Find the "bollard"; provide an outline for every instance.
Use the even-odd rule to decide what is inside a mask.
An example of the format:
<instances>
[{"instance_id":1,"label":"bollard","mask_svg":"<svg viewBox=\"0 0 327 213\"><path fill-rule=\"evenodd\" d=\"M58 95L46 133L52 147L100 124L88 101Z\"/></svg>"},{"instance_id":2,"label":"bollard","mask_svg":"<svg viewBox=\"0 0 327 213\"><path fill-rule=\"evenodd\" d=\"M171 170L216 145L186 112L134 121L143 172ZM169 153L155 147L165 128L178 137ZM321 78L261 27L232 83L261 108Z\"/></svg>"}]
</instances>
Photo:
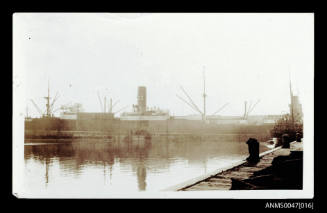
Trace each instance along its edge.
<instances>
[{"instance_id":1,"label":"bollard","mask_svg":"<svg viewBox=\"0 0 327 213\"><path fill-rule=\"evenodd\" d=\"M290 142L289 135L287 134L283 134L282 137L282 148L290 148Z\"/></svg>"},{"instance_id":2,"label":"bollard","mask_svg":"<svg viewBox=\"0 0 327 213\"><path fill-rule=\"evenodd\" d=\"M296 133L296 140L297 142L301 142L301 134L300 133Z\"/></svg>"},{"instance_id":3,"label":"bollard","mask_svg":"<svg viewBox=\"0 0 327 213\"><path fill-rule=\"evenodd\" d=\"M248 162L252 162L255 163L260 161L259 156L259 141L258 143L257 139L253 138L249 138L249 139L246 143L248 144L248 148L250 156L246 159Z\"/></svg>"}]
</instances>

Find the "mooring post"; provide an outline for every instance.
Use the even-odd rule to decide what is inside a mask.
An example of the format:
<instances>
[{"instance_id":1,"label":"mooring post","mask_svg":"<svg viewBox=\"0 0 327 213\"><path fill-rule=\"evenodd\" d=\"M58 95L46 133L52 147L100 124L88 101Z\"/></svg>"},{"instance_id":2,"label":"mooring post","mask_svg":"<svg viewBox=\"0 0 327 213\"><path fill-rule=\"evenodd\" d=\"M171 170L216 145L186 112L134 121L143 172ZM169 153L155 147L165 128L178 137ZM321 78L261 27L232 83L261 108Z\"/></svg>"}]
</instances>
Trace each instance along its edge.
<instances>
[{"instance_id":1,"label":"mooring post","mask_svg":"<svg viewBox=\"0 0 327 213\"><path fill-rule=\"evenodd\" d=\"M259 154L259 141L258 143L257 139L253 138L249 138L249 140L245 143L247 143L250 156L246 159L248 162L252 162L255 163L260 161Z\"/></svg>"},{"instance_id":2,"label":"mooring post","mask_svg":"<svg viewBox=\"0 0 327 213\"><path fill-rule=\"evenodd\" d=\"M282 137L282 148L290 148L290 139L288 134L283 134Z\"/></svg>"},{"instance_id":3,"label":"mooring post","mask_svg":"<svg viewBox=\"0 0 327 213\"><path fill-rule=\"evenodd\" d=\"M300 133L296 133L296 140L297 142L301 142L301 134Z\"/></svg>"}]
</instances>

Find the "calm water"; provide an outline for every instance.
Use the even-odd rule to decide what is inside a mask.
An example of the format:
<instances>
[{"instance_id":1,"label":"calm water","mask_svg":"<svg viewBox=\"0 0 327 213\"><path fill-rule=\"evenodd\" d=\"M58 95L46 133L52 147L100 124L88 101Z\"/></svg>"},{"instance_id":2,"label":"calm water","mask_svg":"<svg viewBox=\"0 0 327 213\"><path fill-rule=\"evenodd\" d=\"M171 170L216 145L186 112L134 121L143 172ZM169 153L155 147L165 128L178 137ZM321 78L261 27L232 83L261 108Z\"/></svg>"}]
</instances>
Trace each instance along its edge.
<instances>
[{"instance_id":1,"label":"calm water","mask_svg":"<svg viewBox=\"0 0 327 213\"><path fill-rule=\"evenodd\" d=\"M47 144L43 143L33 144L25 144L24 155L25 162L24 173L24 188L27 193L37 195L48 194L46 195L54 194L67 195L75 193L84 194L99 193L103 194L136 192L141 191L157 191L182 182L225 166L233 162L246 158L248 154L247 145L243 142L237 142L183 141L174 142L161 138L146 142L132 142L134 143L92 141L82 142L77 142L69 144ZM266 146L261 146L260 152L267 150Z\"/></svg>"}]
</instances>

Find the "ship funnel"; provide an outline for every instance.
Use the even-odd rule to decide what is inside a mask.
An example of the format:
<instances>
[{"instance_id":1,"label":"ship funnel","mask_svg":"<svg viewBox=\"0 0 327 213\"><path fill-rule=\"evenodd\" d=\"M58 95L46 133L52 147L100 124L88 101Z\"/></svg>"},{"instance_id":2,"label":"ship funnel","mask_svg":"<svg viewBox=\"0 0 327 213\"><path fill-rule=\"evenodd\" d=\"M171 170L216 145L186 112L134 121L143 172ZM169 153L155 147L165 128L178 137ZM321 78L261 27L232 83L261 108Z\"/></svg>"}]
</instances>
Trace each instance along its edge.
<instances>
[{"instance_id":1,"label":"ship funnel","mask_svg":"<svg viewBox=\"0 0 327 213\"><path fill-rule=\"evenodd\" d=\"M139 86L138 89L137 101L138 103L138 111L139 113L143 113L146 112L146 87L142 86Z\"/></svg>"}]
</instances>

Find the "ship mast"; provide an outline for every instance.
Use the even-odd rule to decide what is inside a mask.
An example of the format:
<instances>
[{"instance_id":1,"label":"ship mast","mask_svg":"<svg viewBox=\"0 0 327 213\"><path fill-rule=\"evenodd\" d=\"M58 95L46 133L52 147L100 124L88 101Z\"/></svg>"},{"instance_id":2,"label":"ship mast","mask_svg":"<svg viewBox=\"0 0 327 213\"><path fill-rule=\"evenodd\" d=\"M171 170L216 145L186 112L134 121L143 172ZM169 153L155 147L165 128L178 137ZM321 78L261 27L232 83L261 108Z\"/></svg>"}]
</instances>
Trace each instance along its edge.
<instances>
[{"instance_id":1,"label":"ship mast","mask_svg":"<svg viewBox=\"0 0 327 213\"><path fill-rule=\"evenodd\" d=\"M107 110L106 109L106 95L104 98L104 112L105 114Z\"/></svg>"},{"instance_id":2,"label":"ship mast","mask_svg":"<svg viewBox=\"0 0 327 213\"><path fill-rule=\"evenodd\" d=\"M290 80L290 97L291 99L290 110L292 122L292 126L294 129L294 114L293 103L294 105L293 100L293 94L292 90L291 79Z\"/></svg>"},{"instance_id":3,"label":"ship mast","mask_svg":"<svg viewBox=\"0 0 327 213\"><path fill-rule=\"evenodd\" d=\"M28 106L26 106L26 118L29 118L28 110Z\"/></svg>"},{"instance_id":4,"label":"ship mast","mask_svg":"<svg viewBox=\"0 0 327 213\"><path fill-rule=\"evenodd\" d=\"M206 119L206 93L205 88L206 90L205 85L205 67L203 67L203 80L204 84L203 91L203 119L204 123Z\"/></svg>"},{"instance_id":5,"label":"ship mast","mask_svg":"<svg viewBox=\"0 0 327 213\"><path fill-rule=\"evenodd\" d=\"M46 117L50 117L51 116L50 113L50 94L49 83L49 79L48 81L48 96L47 97L43 97L45 98L47 102L46 103Z\"/></svg>"},{"instance_id":6,"label":"ship mast","mask_svg":"<svg viewBox=\"0 0 327 213\"><path fill-rule=\"evenodd\" d=\"M246 120L247 108L247 101L245 101L244 104L245 107L244 112L243 119Z\"/></svg>"},{"instance_id":7,"label":"ship mast","mask_svg":"<svg viewBox=\"0 0 327 213\"><path fill-rule=\"evenodd\" d=\"M113 107L112 102L112 98L110 98L110 113L112 113L112 109Z\"/></svg>"}]
</instances>

